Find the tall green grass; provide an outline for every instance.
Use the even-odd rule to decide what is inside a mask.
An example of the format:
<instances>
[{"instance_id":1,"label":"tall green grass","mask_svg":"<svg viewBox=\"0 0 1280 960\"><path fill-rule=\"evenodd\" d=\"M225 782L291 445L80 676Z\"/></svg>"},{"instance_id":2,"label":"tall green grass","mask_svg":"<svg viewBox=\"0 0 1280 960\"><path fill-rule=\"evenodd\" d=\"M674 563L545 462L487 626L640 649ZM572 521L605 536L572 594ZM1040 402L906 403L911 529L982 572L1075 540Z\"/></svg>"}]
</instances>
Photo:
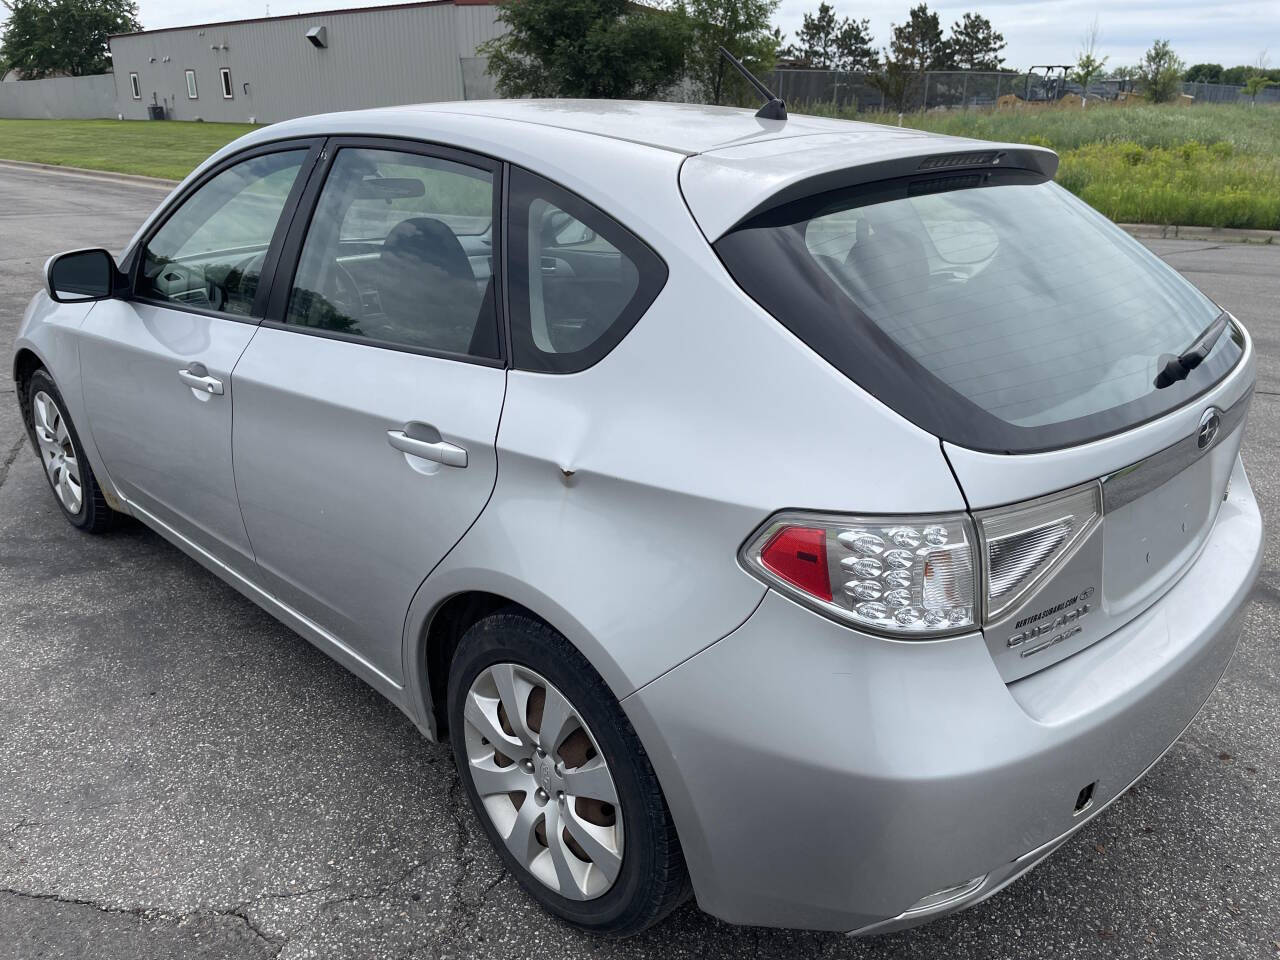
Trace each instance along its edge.
<instances>
[{"instance_id":1,"label":"tall green grass","mask_svg":"<svg viewBox=\"0 0 1280 960\"><path fill-rule=\"evenodd\" d=\"M1123 222L1280 229L1280 108L1272 106L1207 105L1161 106L1034 109L991 112L953 111L906 115L904 125L957 136L1045 145L1060 153L1059 182L1111 218ZM218 147L253 128L228 124L168 122L0 120L0 157L180 179ZM862 114L857 119L896 124L896 114ZM812 112L832 115L830 105L814 105Z\"/></svg>"},{"instance_id":2,"label":"tall green grass","mask_svg":"<svg viewBox=\"0 0 1280 960\"><path fill-rule=\"evenodd\" d=\"M1057 181L1109 217L1121 222L1280 229L1280 107L1206 104L1187 107L1173 106L1114 107L1100 104L1083 110L1069 108L993 111L954 111L906 115L904 125L940 133L989 140L1038 144L1056 150L1061 158ZM896 124L896 115L862 114L857 119Z\"/></svg>"}]
</instances>

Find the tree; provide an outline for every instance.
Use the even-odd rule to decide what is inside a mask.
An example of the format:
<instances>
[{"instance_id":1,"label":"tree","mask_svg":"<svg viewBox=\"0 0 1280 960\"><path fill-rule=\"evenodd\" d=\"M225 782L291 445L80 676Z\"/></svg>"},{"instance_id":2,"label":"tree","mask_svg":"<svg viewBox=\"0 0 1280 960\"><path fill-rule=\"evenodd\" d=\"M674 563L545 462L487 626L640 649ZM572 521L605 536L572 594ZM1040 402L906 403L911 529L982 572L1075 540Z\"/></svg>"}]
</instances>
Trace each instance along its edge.
<instances>
[{"instance_id":1,"label":"tree","mask_svg":"<svg viewBox=\"0 0 1280 960\"><path fill-rule=\"evenodd\" d=\"M820 69L831 69L835 59L835 36L837 28L837 19L831 6L823 1L815 13L805 13L795 43L780 51L780 55L797 62L805 68Z\"/></svg>"},{"instance_id":2,"label":"tree","mask_svg":"<svg viewBox=\"0 0 1280 960\"><path fill-rule=\"evenodd\" d=\"M778 57L783 55L786 35L780 27L775 26L771 33L771 41Z\"/></svg>"},{"instance_id":3,"label":"tree","mask_svg":"<svg viewBox=\"0 0 1280 960\"><path fill-rule=\"evenodd\" d=\"M0 74L14 69L24 80L53 76L81 76L105 73L112 69L108 41L110 35L141 30L135 0L6 0L10 14L0 46Z\"/></svg>"},{"instance_id":4,"label":"tree","mask_svg":"<svg viewBox=\"0 0 1280 960\"><path fill-rule=\"evenodd\" d=\"M1089 82L1096 76L1100 75L1105 67L1108 57L1097 58L1096 50L1100 36L1099 24L1096 16L1083 37L1082 49L1078 54L1072 78L1082 86L1082 109L1086 107Z\"/></svg>"},{"instance_id":5,"label":"tree","mask_svg":"<svg viewBox=\"0 0 1280 960\"><path fill-rule=\"evenodd\" d=\"M926 2L911 8L906 24L892 26L890 54L886 56L886 61L892 61L911 71L922 73L928 70L947 69L953 65L948 43L944 40L938 15L929 11Z\"/></svg>"},{"instance_id":6,"label":"tree","mask_svg":"<svg viewBox=\"0 0 1280 960\"><path fill-rule=\"evenodd\" d=\"M1251 104L1256 106L1256 96L1273 83L1270 78L1259 74L1251 77L1247 79L1244 85L1243 92L1251 99Z\"/></svg>"},{"instance_id":7,"label":"tree","mask_svg":"<svg viewBox=\"0 0 1280 960\"><path fill-rule=\"evenodd\" d=\"M856 20L846 17L841 23L837 37L837 69L856 72L869 72L877 66L878 58L873 42L869 19Z\"/></svg>"},{"instance_id":8,"label":"tree","mask_svg":"<svg viewBox=\"0 0 1280 960\"><path fill-rule=\"evenodd\" d=\"M687 75L699 88L705 101L717 104L730 100L757 99L745 82L720 54L718 48L722 45L756 75L772 69L781 35L770 27L770 20L780 0L678 0L671 14L688 20L690 40L687 61Z\"/></svg>"},{"instance_id":9,"label":"tree","mask_svg":"<svg viewBox=\"0 0 1280 960\"><path fill-rule=\"evenodd\" d=\"M808 68L866 72L874 68L878 59L872 43L869 19L858 21L848 17L838 21L830 4L822 2L815 14L804 14L802 27L797 36L797 42L786 49L782 54Z\"/></svg>"},{"instance_id":10,"label":"tree","mask_svg":"<svg viewBox=\"0 0 1280 960\"><path fill-rule=\"evenodd\" d=\"M905 111L909 94L917 77L910 69L901 63L887 57L879 70L868 77L868 82L883 94L886 102L892 104L900 114Z\"/></svg>"},{"instance_id":11,"label":"tree","mask_svg":"<svg viewBox=\"0 0 1280 960\"><path fill-rule=\"evenodd\" d=\"M956 67L969 70L996 71L1001 69L1004 59L1000 54L1006 45L1002 34L994 30L990 21L980 14L965 13L962 20L953 23L948 44L952 61Z\"/></svg>"},{"instance_id":12,"label":"tree","mask_svg":"<svg viewBox=\"0 0 1280 960\"><path fill-rule=\"evenodd\" d=\"M1184 68L1184 62L1177 57L1168 40L1157 39L1146 53L1138 67L1139 77L1144 82L1147 99L1154 103L1172 102L1180 93L1181 76Z\"/></svg>"},{"instance_id":13,"label":"tree","mask_svg":"<svg viewBox=\"0 0 1280 960\"><path fill-rule=\"evenodd\" d=\"M1251 67L1247 65L1239 65L1230 68L1224 69L1221 74L1218 82L1235 86L1243 85L1250 75Z\"/></svg>"},{"instance_id":14,"label":"tree","mask_svg":"<svg viewBox=\"0 0 1280 960\"><path fill-rule=\"evenodd\" d=\"M497 16L508 32L481 45L478 52L488 57L488 69L503 96L522 96L648 99L677 83L684 73L686 49L689 41L688 24L682 13L644 7L626 0L503 0Z\"/></svg>"},{"instance_id":15,"label":"tree","mask_svg":"<svg viewBox=\"0 0 1280 960\"><path fill-rule=\"evenodd\" d=\"M1256 106L1256 96L1273 83L1267 73L1268 63L1267 51L1265 49L1259 53L1255 66L1251 70L1245 81L1243 92L1251 99L1251 105Z\"/></svg>"},{"instance_id":16,"label":"tree","mask_svg":"<svg viewBox=\"0 0 1280 960\"><path fill-rule=\"evenodd\" d=\"M911 92L922 79L926 70L949 69L953 65L949 44L944 40L938 15L929 11L925 2L910 9L907 22L901 25L892 24L890 46L885 50L881 67L869 80L900 113L905 110Z\"/></svg>"},{"instance_id":17,"label":"tree","mask_svg":"<svg viewBox=\"0 0 1280 960\"><path fill-rule=\"evenodd\" d=\"M1201 63L1191 66L1183 75L1183 80L1189 82L1197 82L1220 83L1223 71L1223 65L1215 63Z\"/></svg>"}]
</instances>

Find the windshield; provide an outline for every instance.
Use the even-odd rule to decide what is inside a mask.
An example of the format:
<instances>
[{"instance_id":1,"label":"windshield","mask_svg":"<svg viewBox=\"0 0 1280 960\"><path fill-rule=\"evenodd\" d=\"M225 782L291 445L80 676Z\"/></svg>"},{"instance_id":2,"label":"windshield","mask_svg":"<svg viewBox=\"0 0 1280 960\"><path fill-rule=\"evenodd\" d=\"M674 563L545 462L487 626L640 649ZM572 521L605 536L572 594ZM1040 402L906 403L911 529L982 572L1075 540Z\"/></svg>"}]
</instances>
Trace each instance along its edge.
<instances>
[{"instance_id":1,"label":"windshield","mask_svg":"<svg viewBox=\"0 0 1280 960\"><path fill-rule=\"evenodd\" d=\"M715 247L743 289L834 365L913 421L942 437L978 449L1025 452L1096 439L1161 414L1213 385L1241 356L1238 339L1223 336L1207 359L1186 381L1158 391L1154 386L1161 354L1180 354L1222 311L1151 252L1078 199L1052 183L1011 173L1002 183L988 175L950 176L882 184L815 197L767 212L725 236Z\"/></svg>"}]
</instances>

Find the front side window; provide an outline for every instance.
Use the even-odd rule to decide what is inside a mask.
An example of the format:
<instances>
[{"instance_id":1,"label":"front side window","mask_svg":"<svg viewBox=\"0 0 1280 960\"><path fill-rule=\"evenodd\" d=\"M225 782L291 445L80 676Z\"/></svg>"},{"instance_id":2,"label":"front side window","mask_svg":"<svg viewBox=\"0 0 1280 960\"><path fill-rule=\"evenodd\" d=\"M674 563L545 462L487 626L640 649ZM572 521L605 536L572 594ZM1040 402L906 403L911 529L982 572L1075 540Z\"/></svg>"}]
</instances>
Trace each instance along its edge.
<instances>
[{"instance_id":1,"label":"front side window","mask_svg":"<svg viewBox=\"0 0 1280 960\"><path fill-rule=\"evenodd\" d=\"M252 308L263 263L278 222L308 151L293 150L250 158L222 171L190 195L145 244L135 290L137 296L246 316Z\"/></svg>"},{"instance_id":2,"label":"front side window","mask_svg":"<svg viewBox=\"0 0 1280 960\"><path fill-rule=\"evenodd\" d=\"M1027 453L1097 439L1161 415L1208 389L1235 365L1242 351L1234 336L1221 336L1212 354L1186 381L1159 390L1154 385L1162 354L1183 352L1222 311L1168 265L1095 211L1050 181L1010 171L1007 175L955 176L874 184L793 202L760 215L717 241L716 250L742 288L833 365L912 421L946 439L974 449Z\"/></svg>"},{"instance_id":3,"label":"front side window","mask_svg":"<svg viewBox=\"0 0 1280 960\"><path fill-rule=\"evenodd\" d=\"M306 236L287 307L285 323L389 346L495 359L500 356L492 267L494 190L493 176L488 170L437 157L380 149L342 148L334 158Z\"/></svg>"},{"instance_id":4,"label":"front side window","mask_svg":"<svg viewBox=\"0 0 1280 960\"><path fill-rule=\"evenodd\" d=\"M131 92L132 99L141 99L140 83L138 73L129 73L129 77Z\"/></svg>"},{"instance_id":5,"label":"front side window","mask_svg":"<svg viewBox=\"0 0 1280 960\"><path fill-rule=\"evenodd\" d=\"M195 71L188 69L185 73L187 92L188 99L198 99L196 76Z\"/></svg>"},{"instance_id":6,"label":"front side window","mask_svg":"<svg viewBox=\"0 0 1280 960\"><path fill-rule=\"evenodd\" d=\"M546 372L573 372L593 365L617 345L653 302L667 279L667 266L647 245L592 205L552 183L520 169L512 169L509 236L512 343L514 364L524 369Z\"/></svg>"}]
</instances>

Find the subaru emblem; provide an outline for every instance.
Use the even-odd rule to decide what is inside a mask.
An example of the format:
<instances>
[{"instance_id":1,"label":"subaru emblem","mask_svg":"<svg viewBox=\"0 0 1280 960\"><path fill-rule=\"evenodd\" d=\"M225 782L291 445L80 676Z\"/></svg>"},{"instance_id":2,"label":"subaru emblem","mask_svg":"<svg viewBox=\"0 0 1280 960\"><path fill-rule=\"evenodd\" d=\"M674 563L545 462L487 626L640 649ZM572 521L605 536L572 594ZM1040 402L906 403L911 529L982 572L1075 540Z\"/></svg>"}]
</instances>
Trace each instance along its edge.
<instances>
[{"instance_id":1,"label":"subaru emblem","mask_svg":"<svg viewBox=\"0 0 1280 960\"><path fill-rule=\"evenodd\" d=\"M1210 407L1205 411L1200 420L1197 432L1197 444L1199 449L1205 449L1214 442L1219 432L1221 424L1220 413L1216 407Z\"/></svg>"}]
</instances>

